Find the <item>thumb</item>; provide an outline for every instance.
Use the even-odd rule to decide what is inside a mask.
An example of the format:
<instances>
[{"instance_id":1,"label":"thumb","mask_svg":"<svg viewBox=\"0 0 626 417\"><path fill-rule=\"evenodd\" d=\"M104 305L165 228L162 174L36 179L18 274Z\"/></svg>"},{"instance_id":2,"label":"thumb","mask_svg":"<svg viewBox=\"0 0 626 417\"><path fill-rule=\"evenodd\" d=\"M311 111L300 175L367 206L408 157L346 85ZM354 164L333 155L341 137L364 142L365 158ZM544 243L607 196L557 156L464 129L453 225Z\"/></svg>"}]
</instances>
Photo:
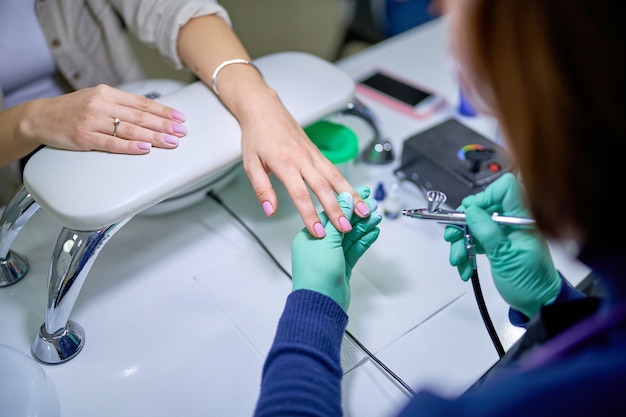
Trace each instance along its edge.
<instances>
[{"instance_id":1,"label":"thumb","mask_svg":"<svg viewBox=\"0 0 626 417\"><path fill-rule=\"evenodd\" d=\"M338 195L337 199L339 206L343 213L346 218L350 221L353 215L354 205L354 198L349 192L343 192ZM343 236L341 232L337 230L331 222L327 222L325 225L326 236L340 234L338 235Z\"/></svg>"},{"instance_id":2,"label":"thumb","mask_svg":"<svg viewBox=\"0 0 626 417\"><path fill-rule=\"evenodd\" d=\"M342 192L337 196L338 203L342 211L349 221L351 219L353 213L354 203L354 197L350 193L346 192Z\"/></svg>"}]
</instances>

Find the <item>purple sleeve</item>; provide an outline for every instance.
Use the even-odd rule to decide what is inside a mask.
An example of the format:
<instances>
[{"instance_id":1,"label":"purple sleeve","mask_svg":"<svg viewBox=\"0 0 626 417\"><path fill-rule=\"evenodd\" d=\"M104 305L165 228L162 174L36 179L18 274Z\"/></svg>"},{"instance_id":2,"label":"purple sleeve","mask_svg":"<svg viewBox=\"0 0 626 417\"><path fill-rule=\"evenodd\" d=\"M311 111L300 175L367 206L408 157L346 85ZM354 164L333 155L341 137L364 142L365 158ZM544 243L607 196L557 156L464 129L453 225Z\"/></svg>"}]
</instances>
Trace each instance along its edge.
<instances>
[{"instance_id":1,"label":"purple sleeve","mask_svg":"<svg viewBox=\"0 0 626 417\"><path fill-rule=\"evenodd\" d=\"M340 351L344 333L348 322L348 316L334 300L322 294L308 290L296 290L288 296L285 307L279 322L274 341L264 364L260 395L254 416L341 416L341 381L343 374L340 361Z\"/></svg>"}]
</instances>

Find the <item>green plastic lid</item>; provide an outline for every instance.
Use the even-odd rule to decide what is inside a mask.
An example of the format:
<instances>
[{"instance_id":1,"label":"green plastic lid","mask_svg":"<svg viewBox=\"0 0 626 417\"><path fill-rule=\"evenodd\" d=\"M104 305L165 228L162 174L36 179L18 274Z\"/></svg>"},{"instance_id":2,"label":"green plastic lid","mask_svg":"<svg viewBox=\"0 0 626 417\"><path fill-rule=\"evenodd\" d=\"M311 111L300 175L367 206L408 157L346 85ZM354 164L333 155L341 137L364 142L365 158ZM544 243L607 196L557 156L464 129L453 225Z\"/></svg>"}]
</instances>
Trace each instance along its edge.
<instances>
[{"instance_id":1,"label":"green plastic lid","mask_svg":"<svg viewBox=\"0 0 626 417\"><path fill-rule=\"evenodd\" d=\"M359 147L358 138L354 132L349 128L340 124L325 120L321 120L305 128L304 131L311 140L320 150L324 156L335 165L345 163L355 159L358 155Z\"/></svg>"}]
</instances>

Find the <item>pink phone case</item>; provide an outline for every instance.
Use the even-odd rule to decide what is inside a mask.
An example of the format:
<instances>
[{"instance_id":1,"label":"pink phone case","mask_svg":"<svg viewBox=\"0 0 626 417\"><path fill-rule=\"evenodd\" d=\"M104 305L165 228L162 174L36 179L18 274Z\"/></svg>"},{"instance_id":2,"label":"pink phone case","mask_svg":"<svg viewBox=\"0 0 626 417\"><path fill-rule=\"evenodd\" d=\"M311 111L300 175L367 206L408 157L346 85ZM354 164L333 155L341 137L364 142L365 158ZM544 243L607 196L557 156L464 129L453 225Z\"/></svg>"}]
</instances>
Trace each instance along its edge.
<instances>
[{"instance_id":1,"label":"pink phone case","mask_svg":"<svg viewBox=\"0 0 626 417\"><path fill-rule=\"evenodd\" d=\"M356 86L356 92L365 96L371 98L399 112L407 115L411 117L421 119L429 116L444 106L446 102L444 97L432 91L420 86L413 84L394 75L392 75L384 71L377 70L375 71L395 79L409 86L428 92L432 95L422 103L414 107L395 98L381 91L367 85L358 82Z\"/></svg>"}]
</instances>

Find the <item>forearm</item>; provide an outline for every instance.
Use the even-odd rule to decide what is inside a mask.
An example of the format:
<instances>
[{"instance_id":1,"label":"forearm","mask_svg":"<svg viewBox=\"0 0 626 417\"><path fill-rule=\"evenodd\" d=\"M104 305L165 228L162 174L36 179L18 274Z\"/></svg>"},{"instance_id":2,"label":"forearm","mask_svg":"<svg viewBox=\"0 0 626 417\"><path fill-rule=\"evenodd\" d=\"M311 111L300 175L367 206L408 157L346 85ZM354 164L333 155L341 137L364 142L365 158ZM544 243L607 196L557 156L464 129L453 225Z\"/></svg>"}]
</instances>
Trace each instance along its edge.
<instances>
[{"instance_id":1,"label":"forearm","mask_svg":"<svg viewBox=\"0 0 626 417\"><path fill-rule=\"evenodd\" d=\"M38 105L38 101L34 101L25 103L0 111L0 126L3 126L0 130L0 166L4 166L14 161L18 160L36 150L39 144L30 133L32 124L30 121L33 113L33 107Z\"/></svg>"},{"instance_id":2,"label":"forearm","mask_svg":"<svg viewBox=\"0 0 626 417\"><path fill-rule=\"evenodd\" d=\"M184 63L207 85L211 86L213 73L218 66L225 61L238 58L251 60L250 56L238 38L225 21L215 15L208 15L191 19L186 25L181 28L178 39L179 54ZM219 73L217 80L220 98L237 119L241 122L243 114L249 115L258 110L258 99L277 100L275 92L267 86L259 72L252 65L235 64L224 67Z\"/></svg>"},{"instance_id":3,"label":"forearm","mask_svg":"<svg viewBox=\"0 0 626 417\"><path fill-rule=\"evenodd\" d=\"M255 413L257 417L269 415L274 416L282 415L289 416L295 415L332 416L341 415L341 384L342 372L340 362L340 349L347 321L347 316L338 304L328 297L312 291L301 290L293 292L289 297L276 333L276 337L265 363L260 396Z\"/></svg>"}]
</instances>

